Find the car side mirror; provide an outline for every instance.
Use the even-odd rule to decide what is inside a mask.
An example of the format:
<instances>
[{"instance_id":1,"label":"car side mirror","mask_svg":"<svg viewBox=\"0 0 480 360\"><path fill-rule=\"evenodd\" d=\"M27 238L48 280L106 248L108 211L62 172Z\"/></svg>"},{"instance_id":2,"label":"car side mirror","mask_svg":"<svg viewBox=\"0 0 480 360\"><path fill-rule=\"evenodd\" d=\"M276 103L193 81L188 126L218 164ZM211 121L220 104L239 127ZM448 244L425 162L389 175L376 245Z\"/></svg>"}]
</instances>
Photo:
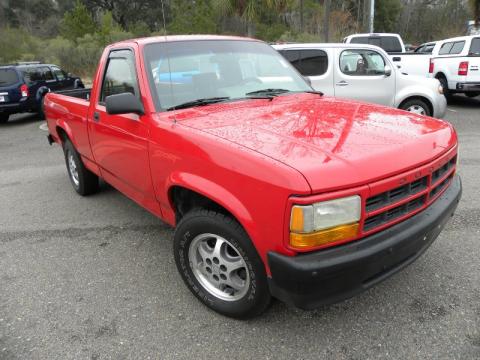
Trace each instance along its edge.
<instances>
[{"instance_id":1,"label":"car side mirror","mask_svg":"<svg viewBox=\"0 0 480 360\"><path fill-rule=\"evenodd\" d=\"M384 68L384 75L387 77L391 76L392 72L392 70L390 66L386 65Z\"/></svg>"},{"instance_id":2,"label":"car side mirror","mask_svg":"<svg viewBox=\"0 0 480 360\"><path fill-rule=\"evenodd\" d=\"M121 94L110 95L105 98L106 105L106 109L107 113L111 115L132 113L140 115L145 115L144 107L140 100L136 96L131 93L119 93Z\"/></svg>"}]
</instances>

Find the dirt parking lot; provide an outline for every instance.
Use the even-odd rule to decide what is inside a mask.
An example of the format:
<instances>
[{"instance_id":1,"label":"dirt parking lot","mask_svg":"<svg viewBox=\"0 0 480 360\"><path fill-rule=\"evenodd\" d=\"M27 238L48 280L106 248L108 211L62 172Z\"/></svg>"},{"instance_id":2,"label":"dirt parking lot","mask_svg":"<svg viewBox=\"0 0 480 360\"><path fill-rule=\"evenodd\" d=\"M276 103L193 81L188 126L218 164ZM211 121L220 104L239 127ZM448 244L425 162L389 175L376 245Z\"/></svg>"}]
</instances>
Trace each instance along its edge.
<instances>
[{"instance_id":1,"label":"dirt parking lot","mask_svg":"<svg viewBox=\"0 0 480 360\"><path fill-rule=\"evenodd\" d=\"M172 253L173 231L156 218L106 184L97 195L85 198L77 196L68 180L61 149L48 146L42 124L32 115L15 116L9 123L0 126L0 359L291 359L384 359L480 359L480 98L470 99L458 96L450 103L446 119L455 125L460 137L460 173L463 180L464 194L456 215L426 254L408 268L376 287L348 301L307 313L276 302L263 317L244 322L223 317L205 308L186 288L176 270Z\"/></svg>"}]
</instances>

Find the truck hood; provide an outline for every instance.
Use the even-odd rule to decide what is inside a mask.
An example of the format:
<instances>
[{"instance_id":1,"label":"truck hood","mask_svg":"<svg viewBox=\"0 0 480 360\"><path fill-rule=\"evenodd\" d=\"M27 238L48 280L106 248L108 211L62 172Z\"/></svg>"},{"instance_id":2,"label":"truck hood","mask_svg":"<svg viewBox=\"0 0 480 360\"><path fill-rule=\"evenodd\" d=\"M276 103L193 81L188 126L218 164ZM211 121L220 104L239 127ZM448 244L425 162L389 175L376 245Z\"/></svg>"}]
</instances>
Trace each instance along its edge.
<instances>
[{"instance_id":1,"label":"truck hood","mask_svg":"<svg viewBox=\"0 0 480 360\"><path fill-rule=\"evenodd\" d=\"M314 94L295 94L277 97L272 100L250 100L212 105L176 111L175 120L180 124L200 130L248 148L277 160L301 172L309 183L313 192L330 191L364 184L414 168L437 157L456 144L456 133L448 123L429 117L424 117L403 111L376 105L319 96Z\"/></svg>"}]
</instances>

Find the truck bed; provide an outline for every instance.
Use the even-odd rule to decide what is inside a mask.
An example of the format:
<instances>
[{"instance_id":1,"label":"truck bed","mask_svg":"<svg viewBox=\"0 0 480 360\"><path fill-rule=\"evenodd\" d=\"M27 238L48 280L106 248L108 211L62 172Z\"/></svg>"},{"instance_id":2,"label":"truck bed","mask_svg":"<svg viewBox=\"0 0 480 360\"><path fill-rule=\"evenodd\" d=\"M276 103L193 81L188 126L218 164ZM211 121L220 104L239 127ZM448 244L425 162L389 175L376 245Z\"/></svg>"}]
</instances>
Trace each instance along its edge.
<instances>
[{"instance_id":1,"label":"truck bed","mask_svg":"<svg viewBox=\"0 0 480 360\"><path fill-rule=\"evenodd\" d=\"M88 101L90 100L91 88L84 88L80 89L68 90L53 92L56 94L83 99Z\"/></svg>"}]
</instances>

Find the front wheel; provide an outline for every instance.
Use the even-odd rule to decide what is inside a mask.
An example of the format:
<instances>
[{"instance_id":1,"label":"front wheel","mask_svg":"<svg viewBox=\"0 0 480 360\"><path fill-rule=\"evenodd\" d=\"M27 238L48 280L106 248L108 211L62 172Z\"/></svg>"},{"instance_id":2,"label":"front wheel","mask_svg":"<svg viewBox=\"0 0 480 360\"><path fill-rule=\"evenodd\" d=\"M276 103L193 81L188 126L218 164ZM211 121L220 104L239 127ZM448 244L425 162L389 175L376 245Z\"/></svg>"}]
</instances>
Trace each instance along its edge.
<instances>
[{"instance_id":1,"label":"front wheel","mask_svg":"<svg viewBox=\"0 0 480 360\"><path fill-rule=\"evenodd\" d=\"M174 254L177 267L186 285L195 296L207 306L217 312L230 317L242 319L250 318L259 314L266 309L270 301L270 296L264 264L257 253L244 229L233 219L217 212L205 210L194 210L185 215L179 223L175 232L174 243Z\"/></svg>"},{"instance_id":2,"label":"front wheel","mask_svg":"<svg viewBox=\"0 0 480 360\"><path fill-rule=\"evenodd\" d=\"M420 99L411 99L401 104L400 109L401 109L417 114L427 116L432 116L432 114L429 106L428 106L426 102Z\"/></svg>"},{"instance_id":3,"label":"front wheel","mask_svg":"<svg viewBox=\"0 0 480 360\"><path fill-rule=\"evenodd\" d=\"M98 191L99 185L99 180L97 176L86 168L82 161L80 156L71 142L67 139L64 143L64 151L66 164L69 177L73 187L78 194L84 196L92 194Z\"/></svg>"}]
</instances>

